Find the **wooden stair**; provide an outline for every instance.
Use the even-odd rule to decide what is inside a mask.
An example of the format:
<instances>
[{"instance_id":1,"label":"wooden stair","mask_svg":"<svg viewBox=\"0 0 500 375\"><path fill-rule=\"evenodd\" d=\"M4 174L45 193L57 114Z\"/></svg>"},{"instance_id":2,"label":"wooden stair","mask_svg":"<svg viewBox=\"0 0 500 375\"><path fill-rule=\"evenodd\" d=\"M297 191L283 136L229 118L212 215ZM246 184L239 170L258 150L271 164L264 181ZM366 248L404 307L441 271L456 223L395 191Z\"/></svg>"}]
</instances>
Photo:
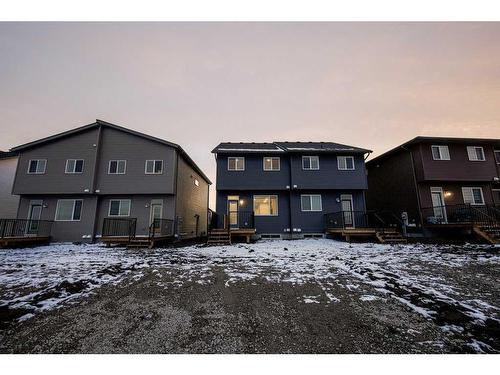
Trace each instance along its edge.
<instances>
[{"instance_id":1,"label":"wooden stair","mask_svg":"<svg viewBox=\"0 0 500 375\"><path fill-rule=\"evenodd\" d=\"M231 236L230 232L226 229L213 229L209 231L208 235L207 244L210 245L230 245L231 243Z\"/></svg>"},{"instance_id":2,"label":"wooden stair","mask_svg":"<svg viewBox=\"0 0 500 375\"><path fill-rule=\"evenodd\" d=\"M376 236L380 243L387 244L407 243L407 239L399 232L395 230L382 230L380 231L376 231Z\"/></svg>"},{"instance_id":3,"label":"wooden stair","mask_svg":"<svg viewBox=\"0 0 500 375\"><path fill-rule=\"evenodd\" d=\"M127 247L128 249L147 248L151 248L154 246L154 242L148 238L144 237L143 238L139 237L135 238L133 238L128 242Z\"/></svg>"},{"instance_id":4,"label":"wooden stair","mask_svg":"<svg viewBox=\"0 0 500 375\"><path fill-rule=\"evenodd\" d=\"M493 244L499 244L500 242L500 227L498 226L476 226L476 224L473 228L474 232L490 243Z\"/></svg>"}]
</instances>

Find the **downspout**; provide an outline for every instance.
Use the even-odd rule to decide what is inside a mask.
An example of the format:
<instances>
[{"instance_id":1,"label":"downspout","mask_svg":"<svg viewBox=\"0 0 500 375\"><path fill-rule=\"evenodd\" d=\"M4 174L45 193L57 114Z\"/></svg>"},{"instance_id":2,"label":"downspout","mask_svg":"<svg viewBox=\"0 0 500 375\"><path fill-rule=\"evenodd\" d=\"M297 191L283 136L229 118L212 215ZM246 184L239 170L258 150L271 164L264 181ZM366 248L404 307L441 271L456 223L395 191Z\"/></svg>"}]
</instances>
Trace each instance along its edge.
<instances>
[{"instance_id":1,"label":"downspout","mask_svg":"<svg viewBox=\"0 0 500 375\"><path fill-rule=\"evenodd\" d=\"M293 218L292 209L292 192L293 186L292 181L293 183L292 174L293 169L292 166L292 156L293 155L289 154L289 187L290 185L289 194L289 220L290 238L293 239L293 223L292 216Z\"/></svg>"},{"instance_id":2,"label":"downspout","mask_svg":"<svg viewBox=\"0 0 500 375\"><path fill-rule=\"evenodd\" d=\"M417 212L420 224L423 229L423 222L421 214L421 208L422 210L420 199L420 190L419 192L416 176L415 168L414 159L412 151L404 146L401 146L402 149L408 152L409 152L411 160L412 172L415 191L417 198L418 212Z\"/></svg>"},{"instance_id":3,"label":"downspout","mask_svg":"<svg viewBox=\"0 0 500 375\"><path fill-rule=\"evenodd\" d=\"M365 173L367 188L363 190L363 197L364 209L365 215L367 211L366 204L366 197L365 193L367 189L369 188L368 183L368 178L367 176L368 172L366 166L366 164L364 164ZM373 151L369 151L364 158L365 163L366 161L372 152Z\"/></svg>"},{"instance_id":4,"label":"downspout","mask_svg":"<svg viewBox=\"0 0 500 375\"><path fill-rule=\"evenodd\" d=\"M98 172L98 168L100 160L100 151L102 140L102 124L98 127L97 142L95 148L95 155L91 185L91 193L94 197L95 195L96 203L94 217L93 227L91 237L91 242L94 243L96 238L98 218L99 206L99 197L96 191L96 183Z\"/></svg>"}]
</instances>

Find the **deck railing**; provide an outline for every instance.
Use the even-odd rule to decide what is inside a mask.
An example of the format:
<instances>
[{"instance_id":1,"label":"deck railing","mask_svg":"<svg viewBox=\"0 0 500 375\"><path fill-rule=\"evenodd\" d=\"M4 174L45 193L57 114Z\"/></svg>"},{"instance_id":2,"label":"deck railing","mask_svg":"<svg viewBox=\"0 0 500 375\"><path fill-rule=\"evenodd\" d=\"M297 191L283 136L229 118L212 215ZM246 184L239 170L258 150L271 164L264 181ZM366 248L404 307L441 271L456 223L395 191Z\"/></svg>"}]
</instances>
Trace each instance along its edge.
<instances>
[{"instance_id":1,"label":"deck railing","mask_svg":"<svg viewBox=\"0 0 500 375\"><path fill-rule=\"evenodd\" d=\"M224 221L225 221L225 228L229 227L231 229L255 229L255 216L253 211L244 211L238 210L236 211L229 211L227 216Z\"/></svg>"},{"instance_id":2,"label":"deck railing","mask_svg":"<svg viewBox=\"0 0 500 375\"><path fill-rule=\"evenodd\" d=\"M421 212L424 224L429 225L461 224L468 225L475 225L496 226L500 226L500 207L493 205L484 205L458 204L457 205L439 206L423 208Z\"/></svg>"},{"instance_id":3,"label":"deck railing","mask_svg":"<svg viewBox=\"0 0 500 375\"><path fill-rule=\"evenodd\" d=\"M31 237L41 237L46 238L50 237L53 221L39 220L15 219L0 219L0 238L8 238Z\"/></svg>"},{"instance_id":4,"label":"deck railing","mask_svg":"<svg viewBox=\"0 0 500 375\"><path fill-rule=\"evenodd\" d=\"M168 219L154 219L152 223L150 224L149 229L149 237L150 239L162 237L173 237L175 234L175 221Z\"/></svg>"},{"instance_id":5,"label":"deck railing","mask_svg":"<svg viewBox=\"0 0 500 375\"><path fill-rule=\"evenodd\" d=\"M136 226L137 218L104 218L103 225L102 233L102 237L127 237L130 239L136 236Z\"/></svg>"},{"instance_id":6,"label":"deck railing","mask_svg":"<svg viewBox=\"0 0 500 375\"><path fill-rule=\"evenodd\" d=\"M404 223L394 213L387 211L339 211L325 214L325 228L328 229L364 228L371 228L383 230L390 228L401 230Z\"/></svg>"}]
</instances>

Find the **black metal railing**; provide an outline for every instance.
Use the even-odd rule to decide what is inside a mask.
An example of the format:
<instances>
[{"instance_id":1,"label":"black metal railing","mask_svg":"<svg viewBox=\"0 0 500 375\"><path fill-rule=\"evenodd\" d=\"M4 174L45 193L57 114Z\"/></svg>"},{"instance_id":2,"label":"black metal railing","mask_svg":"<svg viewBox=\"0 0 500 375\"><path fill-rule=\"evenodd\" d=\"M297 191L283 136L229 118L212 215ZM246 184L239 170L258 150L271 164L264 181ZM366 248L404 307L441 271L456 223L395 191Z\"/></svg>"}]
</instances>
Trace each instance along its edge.
<instances>
[{"instance_id":1,"label":"black metal railing","mask_svg":"<svg viewBox=\"0 0 500 375\"><path fill-rule=\"evenodd\" d=\"M175 221L168 219L154 219L152 223L150 224L149 229L149 239L155 238L164 237L173 237L175 234Z\"/></svg>"},{"instance_id":2,"label":"black metal railing","mask_svg":"<svg viewBox=\"0 0 500 375\"><path fill-rule=\"evenodd\" d=\"M423 208L421 212L424 223L430 225L459 224L498 226L500 225L500 207L493 205L484 205L458 204L457 205L439 206Z\"/></svg>"},{"instance_id":3,"label":"black metal railing","mask_svg":"<svg viewBox=\"0 0 500 375\"><path fill-rule=\"evenodd\" d=\"M238 210L236 211L229 211L227 216L228 226L231 229L255 229L255 216L253 211L244 211Z\"/></svg>"},{"instance_id":4,"label":"black metal railing","mask_svg":"<svg viewBox=\"0 0 500 375\"><path fill-rule=\"evenodd\" d=\"M50 237L53 221L39 220L15 219L0 219L0 238L32 237Z\"/></svg>"},{"instance_id":5,"label":"black metal railing","mask_svg":"<svg viewBox=\"0 0 500 375\"><path fill-rule=\"evenodd\" d=\"M102 237L127 237L130 239L136 236L136 226L137 218L104 218L102 233Z\"/></svg>"},{"instance_id":6,"label":"black metal railing","mask_svg":"<svg viewBox=\"0 0 500 375\"><path fill-rule=\"evenodd\" d=\"M403 221L392 212L388 211L339 211L325 214L325 228L328 229L364 228L372 228L382 230L391 228L393 229L402 230L404 225Z\"/></svg>"}]
</instances>

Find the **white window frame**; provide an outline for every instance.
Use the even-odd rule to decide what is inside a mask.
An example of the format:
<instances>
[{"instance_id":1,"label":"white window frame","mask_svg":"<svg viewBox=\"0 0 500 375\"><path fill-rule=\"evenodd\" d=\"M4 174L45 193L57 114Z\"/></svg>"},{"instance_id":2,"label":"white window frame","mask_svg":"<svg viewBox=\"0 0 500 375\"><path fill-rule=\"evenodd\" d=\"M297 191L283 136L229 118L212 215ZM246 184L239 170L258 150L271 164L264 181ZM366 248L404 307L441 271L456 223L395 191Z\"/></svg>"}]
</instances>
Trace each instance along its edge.
<instances>
[{"instance_id":1,"label":"white window frame","mask_svg":"<svg viewBox=\"0 0 500 375\"><path fill-rule=\"evenodd\" d=\"M199 185L199 180L195 178L193 182L196 187L199 187L200 183Z\"/></svg>"},{"instance_id":2,"label":"white window frame","mask_svg":"<svg viewBox=\"0 0 500 375\"><path fill-rule=\"evenodd\" d=\"M433 160L442 161L449 161L450 159L449 147L446 145L431 145L431 152ZM435 148L437 148L439 153L439 158L435 158L433 150ZM442 148L443 149L447 150L446 151L443 155ZM448 157L443 157L444 154L446 156Z\"/></svg>"},{"instance_id":3,"label":"white window frame","mask_svg":"<svg viewBox=\"0 0 500 375\"><path fill-rule=\"evenodd\" d=\"M228 157L227 160L227 170L230 171L245 171L246 164L245 157L240 157L236 156L234 157ZM238 168L238 162L235 161L235 169L230 169L230 159L241 160L243 161L243 164L242 168Z\"/></svg>"},{"instance_id":4,"label":"white window frame","mask_svg":"<svg viewBox=\"0 0 500 375\"><path fill-rule=\"evenodd\" d=\"M130 216L131 206L131 200L129 199L110 199L109 203L108 212L108 216L111 217L128 217ZM116 202L116 201L120 202L119 206L118 213L117 215L113 215L111 214L111 210L112 202ZM129 202L128 211L126 215L120 215L121 208L122 202L124 202L127 201Z\"/></svg>"},{"instance_id":5,"label":"white window frame","mask_svg":"<svg viewBox=\"0 0 500 375\"><path fill-rule=\"evenodd\" d=\"M281 164L280 157L274 157L266 156L268 157L263 157L263 170L266 171L280 171L281 169ZM273 160L278 160L278 167L279 168L275 169L272 168ZM266 168L266 159L271 159L271 168Z\"/></svg>"},{"instance_id":6,"label":"white window frame","mask_svg":"<svg viewBox=\"0 0 500 375\"><path fill-rule=\"evenodd\" d=\"M467 146L467 152L469 161L484 161L486 160L486 156L484 150L485 149L481 146ZM483 159L477 159L477 154L476 149L481 149L482 151ZM474 157L475 158L471 159L471 150L474 150L474 154L473 152Z\"/></svg>"},{"instance_id":7,"label":"white window frame","mask_svg":"<svg viewBox=\"0 0 500 375\"><path fill-rule=\"evenodd\" d=\"M499 164L500 164L500 150L494 150L494 154L496 163ZM498 154L498 158L497 160L497 156Z\"/></svg>"},{"instance_id":8,"label":"white window frame","mask_svg":"<svg viewBox=\"0 0 500 375\"><path fill-rule=\"evenodd\" d=\"M126 174L127 164L127 160L121 160L123 159L117 160L113 159L115 160L110 160L108 164L108 174L112 175L119 174L117 175L122 175ZM111 173L111 163L113 162L117 162L117 172L113 173ZM122 173L118 172L118 163L120 162L124 162L124 172Z\"/></svg>"},{"instance_id":9,"label":"white window frame","mask_svg":"<svg viewBox=\"0 0 500 375\"><path fill-rule=\"evenodd\" d=\"M319 156L302 156L302 170L319 170L320 168L319 160ZM310 159L309 164L310 164L310 168L304 168L304 159L305 159L308 158ZM317 161L317 168L312 168L312 162L310 162L314 159L318 160Z\"/></svg>"},{"instance_id":10,"label":"white window frame","mask_svg":"<svg viewBox=\"0 0 500 375\"><path fill-rule=\"evenodd\" d=\"M253 206L254 216L265 217L270 217L279 216L279 200L278 195L254 195L253 198ZM255 199L258 198L268 198L270 207L271 207L271 197L275 197L276 199L276 211L278 211L274 214L257 214L255 208ZM271 210L272 209L268 210L271 211Z\"/></svg>"},{"instance_id":11,"label":"white window frame","mask_svg":"<svg viewBox=\"0 0 500 375\"><path fill-rule=\"evenodd\" d=\"M84 159L67 159L66 161L65 170L65 174L82 174L84 170L84 163L85 165ZM78 161L82 161L82 171L80 172L76 172L76 162ZM68 171L68 164L71 161L75 161L73 171Z\"/></svg>"},{"instance_id":12,"label":"white window frame","mask_svg":"<svg viewBox=\"0 0 500 375\"><path fill-rule=\"evenodd\" d=\"M475 206L484 206L485 204L484 196L483 192L482 187L462 187L462 196L464 203L465 204L469 204ZM481 198L482 202L480 203L474 203L476 202L469 203L465 203L465 199L464 192L465 189L470 189L470 191L472 198L474 198L473 189L479 189L479 190L481 194Z\"/></svg>"},{"instance_id":13,"label":"white window frame","mask_svg":"<svg viewBox=\"0 0 500 375\"><path fill-rule=\"evenodd\" d=\"M321 194L301 194L301 211L304 212L322 212L322 198ZM313 209L312 201L312 197L319 197L320 199L320 209ZM303 200L302 202L303 197L309 197L310 204L311 208L310 210L304 209L303 204Z\"/></svg>"},{"instance_id":14,"label":"white window frame","mask_svg":"<svg viewBox=\"0 0 500 375\"><path fill-rule=\"evenodd\" d=\"M83 212L83 199L59 199L57 202L56 208L54 221L65 222L77 222L81 221L81 219ZM58 213L60 205L60 202L69 202L67 201L71 201L73 202L72 215L72 219L68 220L58 219ZM76 220L74 218L76 202L81 200L80 218Z\"/></svg>"},{"instance_id":15,"label":"white window frame","mask_svg":"<svg viewBox=\"0 0 500 375\"><path fill-rule=\"evenodd\" d=\"M337 156L337 164L338 170L355 170L355 167L354 156ZM352 161L352 168L347 168L347 159L351 159ZM341 160L345 160L345 168L341 168L341 164L340 162Z\"/></svg>"},{"instance_id":16,"label":"white window frame","mask_svg":"<svg viewBox=\"0 0 500 375\"><path fill-rule=\"evenodd\" d=\"M146 160L145 163L145 174L154 175L159 175L163 174L163 160L153 159L155 160L150 159L152 160ZM147 166L148 162L153 162L153 172L148 172L147 170ZM161 162L161 171L159 172L155 172L155 166L156 162Z\"/></svg>"},{"instance_id":17,"label":"white window frame","mask_svg":"<svg viewBox=\"0 0 500 375\"><path fill-rule=\"evenodd\" d=\"M47 159L30 159L28 165L27 175L28 174L45 174L46 170L47 163ZM39 172L37 171L33 172L30 172L30 168L32 160L37 162L37 167L36 169L38 170L38 164L40 161L44 161L45 162L43 171Z\"/></svg>"}]
</instances>

